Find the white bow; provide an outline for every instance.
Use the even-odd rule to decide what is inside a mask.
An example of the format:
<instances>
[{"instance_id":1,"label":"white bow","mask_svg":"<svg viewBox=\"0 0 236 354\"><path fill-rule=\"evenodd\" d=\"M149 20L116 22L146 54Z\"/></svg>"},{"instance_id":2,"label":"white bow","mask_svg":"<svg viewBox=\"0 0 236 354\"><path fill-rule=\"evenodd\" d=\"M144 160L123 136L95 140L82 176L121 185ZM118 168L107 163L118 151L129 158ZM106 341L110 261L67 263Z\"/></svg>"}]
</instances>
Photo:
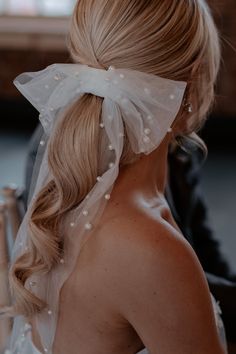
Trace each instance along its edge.
<instances>
[{"instance_id":1,"label":"white bow","mask_svg":"<svg viewBox=\"0 0 236 354\"><path fill-rule=\"evenodd\" d=\"M117 146L119 135L123 133L123 129L114 133L114 126L119 120L121 129L123 126L122 120L124 121L131 145L135 153L143 152L148 153L155 149L160 143L173 122L180 108L183 99L186 83L162 78L154 75L132 70L124 69L115 69L110 67L108 71L101 69L92 68L85 65L73 64L55 64L42 71L35 73L25 73L18 76L14 82L17 87L40 113L40 119L44 128L46 133L50 133L60 110L64 108L85 93L90 93L104 98L102 120L109 138L114 143L112 144Z\"/></svg>"}]
</instances>

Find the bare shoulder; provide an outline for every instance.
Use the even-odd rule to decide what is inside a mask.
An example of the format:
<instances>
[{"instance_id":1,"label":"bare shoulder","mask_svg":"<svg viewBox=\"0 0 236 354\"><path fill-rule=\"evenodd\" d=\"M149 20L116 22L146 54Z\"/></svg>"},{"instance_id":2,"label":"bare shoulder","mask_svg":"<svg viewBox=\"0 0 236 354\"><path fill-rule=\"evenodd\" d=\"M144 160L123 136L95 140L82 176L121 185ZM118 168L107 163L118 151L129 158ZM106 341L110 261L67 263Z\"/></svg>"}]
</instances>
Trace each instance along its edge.
<instances>
[{"instance_id":1,"label":"bare shoulder","mask_svg":"<svg viewBox=\"0 0 236 354\"><path fill-rule=\"evenodd\" d=\"M184 239L183 235L164 219L160 217L155 219L137 212L129 212L128 215L124 215L110 220L103 225L101 232L105 241L103 244L103 249L108 251L111 256L112 254L113 264L116 257L120 267L127 262L132 262L135 272L140 265L147 270L153 268L153 272L150 273L150 277L156 277L159 270L161 276L165 275L167 277L170 270L178 265L178 269L185 268L189 269L189 265L199 268L199 263L195 254L188 242ZM172 275L170 273L172 281Z\"/></svg>"},{"instance_id":2,"label":"bare shoulder","mask_svg":"<svg viewBox=\"0 0 236 354\"><path fill-rule=\"evenodd\" d=\"M102 243L102 258L111 270L112 277L120 278L119 287L123 286L126 290L123 294L133 299L133 290L137 292L150 300L150 296L157 293L161 296L165 297L166 293L173 289L183 291L183 284L188 284L191 291L191 285L195 289L204 287L206 290L206 281L202 269L193 249L180 232L162 218L157 218L153 219L145 215L134 212L128 215L112 219L104 224L101 230L103 239ZM129 301L124 295L124 303ZM163 279L165 279L165 284L163 287Z\"/></svg>"},{"instance_id":3,"label":"bare shoulder","mask_svg":"<svg viewBox=\"0 0 236 354\"><path fill-rule=\"evenodd\" d=\"M107 223L104 229L106 235L109 235L107 245L104 250L109 256L114 283L113 294L118 293L120 297L116 297L116 303L123 315L136 330L151 353L173 353L190 354L193 347L200 354L223 353L218 337L208 286L201 266L192 248L178 231L164 220L153 220L142 215L133 214L128 219L122 217Z\"/></svg>"}]
</instances>

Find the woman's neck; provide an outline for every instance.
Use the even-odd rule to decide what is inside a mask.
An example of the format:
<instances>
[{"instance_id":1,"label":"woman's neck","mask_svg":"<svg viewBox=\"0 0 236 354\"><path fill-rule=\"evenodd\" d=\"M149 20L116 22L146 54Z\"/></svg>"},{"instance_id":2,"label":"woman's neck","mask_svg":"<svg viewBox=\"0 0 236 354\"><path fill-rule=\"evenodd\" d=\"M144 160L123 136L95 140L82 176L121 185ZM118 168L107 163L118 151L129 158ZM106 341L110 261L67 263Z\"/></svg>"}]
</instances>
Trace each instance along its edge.
<instances>
[{"instance_id":1,"label":"woman's neck","mask_svg":"<svg viewBox=\"0 0 236 354\"><path fill-rule=\"evenodd\" d=\"M135 194L141 195L146 199L151 199L159 195L163 195L165 191L166 183L167 179L168 163L168 149L170 141L170 137L168 133L167 135L158 148L149 155L144 155L136 162L130 165L126 166L122 168L115 188L117 192L128 195Z\"/></svg>"}]
</instances>

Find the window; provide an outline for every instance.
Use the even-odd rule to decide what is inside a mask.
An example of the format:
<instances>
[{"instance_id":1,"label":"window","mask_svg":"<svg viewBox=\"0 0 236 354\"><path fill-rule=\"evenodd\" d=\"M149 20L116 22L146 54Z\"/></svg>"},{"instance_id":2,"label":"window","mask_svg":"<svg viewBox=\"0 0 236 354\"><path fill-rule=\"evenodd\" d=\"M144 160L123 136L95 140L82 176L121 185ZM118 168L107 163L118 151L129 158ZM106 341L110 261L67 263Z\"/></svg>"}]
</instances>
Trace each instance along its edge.
<instances>
[{"instance_id":1,"label":"window","mask_svg":"<svg viewBox=\"0 0 236 354\"><path fill-rule=\"evenodd\" d=\"M75 2L75 0L0 0L0 15L12 15L33 16L66 16L71 15Z\"/></svg>"}]
</instances>

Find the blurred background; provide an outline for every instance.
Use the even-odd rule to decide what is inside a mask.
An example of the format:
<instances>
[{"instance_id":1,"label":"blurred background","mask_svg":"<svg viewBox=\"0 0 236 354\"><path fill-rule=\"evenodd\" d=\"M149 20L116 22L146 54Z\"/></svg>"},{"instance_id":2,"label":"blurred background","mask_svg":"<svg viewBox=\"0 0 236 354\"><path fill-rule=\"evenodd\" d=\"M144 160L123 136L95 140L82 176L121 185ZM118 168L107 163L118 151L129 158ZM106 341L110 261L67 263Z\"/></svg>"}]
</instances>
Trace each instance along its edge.
<instances>
[{"instance_id":1,"label":"blurred background","mask_svg":"<svg viewBox=\"0 0 236 354\"><path fill-rule=\"evenodd\" d=\"M19 95L12 82L17 75L25 71L37 71L52 63L70 61L66 46L66 36L70 16L75 0L0 0L0 188L11 183L24 187L25 164L28 142L38 122L38 114L26 100ZM209 207L210 217L217 238L222 239L222 249L236 270L236 260L235 256L236 246L236 64L236 0L212 0L208 2L212 9L222 37L223 55L222 66L217 89L217 95L215 108L201 134L209 147L209 156L204 166L202 180L204 193Z\"/></svg>"}]
</instances>

